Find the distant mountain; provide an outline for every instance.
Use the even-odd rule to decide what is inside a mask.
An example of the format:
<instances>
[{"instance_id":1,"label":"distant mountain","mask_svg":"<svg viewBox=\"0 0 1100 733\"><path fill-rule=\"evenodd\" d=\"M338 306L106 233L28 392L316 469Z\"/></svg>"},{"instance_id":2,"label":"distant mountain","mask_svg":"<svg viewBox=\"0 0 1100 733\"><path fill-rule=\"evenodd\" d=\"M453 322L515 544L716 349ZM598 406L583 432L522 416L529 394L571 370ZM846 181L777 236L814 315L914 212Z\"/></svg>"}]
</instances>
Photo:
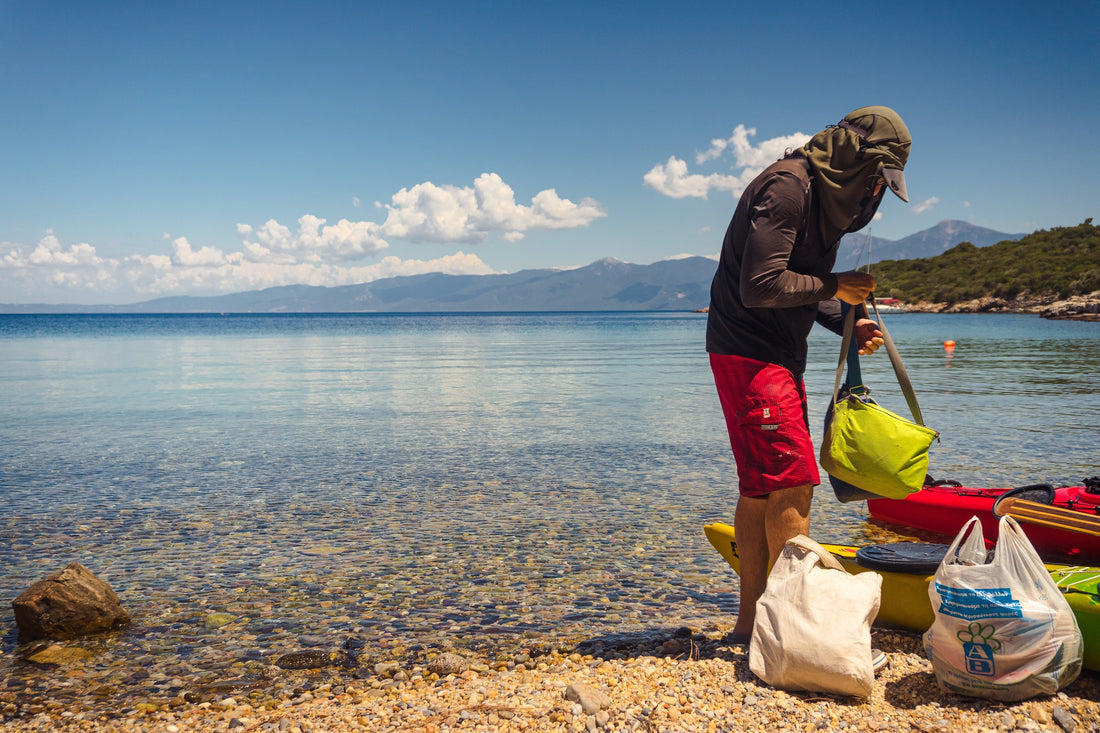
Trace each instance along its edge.
<instances>
[{"instance_id":1,"label":"distant mountain","mask_svg":"<svg viewBox=\"0 0 1100 733\"><path fill-rule=\"evenodd\" d=\"M694 310L709 305L709 288L717 263L706 257L689 257L639 265L606 258L580 268L567 270L543 269L496 275L454 275L434 273L385 279L363 284L334 287L295 285L209 297L177 296L165 297L129 305L95 306L53 305L0 305L0 313L236 313L584 311L636 310L641 311ZM870 262L886 260L935 256L964 240L979 247L1021 238L956 221L943 221L935 227L894 242L874 238ZM854 234L842 239L836 270L848 270L866 264L866 235Z\"/></svg>"},{"instance_id":2,"label":"distant mountain","mask_svg":"<svg viewBox=\"0 0 1100 733\"><path fill-rule=\"evenodd\" d=\"M857 269L871 263L887 260L917 259L935 256L966 240L980 248L1004 241L1017 241L1026 234L1008 234L973 225L959 220L943 220L934 227L895 241L870 237L865 233L848 234L842 239L835 269L839 271ZM870 238L871 244L870 258L868 260L868 242Z\"/></svg>"},{"instance_id":3,"label":"distant mountain","mask_svg":"<svg viewBox=\"0 0 1100 733\"><path fill-rule=\"evenodd\" d=\"M78 306L12 305L0 306L0 312L15 313L192 313L441 312L673 310L694 310L709 304L709 288L717 263L706 257L687 257L642 266L605 258L582 268L566 270L528 270L503 275L455 275L434 273L385 279L364 284L335 287L296 285L210 297L177 296L160 298L125 306Z\"/></svg>"}]
</instances>

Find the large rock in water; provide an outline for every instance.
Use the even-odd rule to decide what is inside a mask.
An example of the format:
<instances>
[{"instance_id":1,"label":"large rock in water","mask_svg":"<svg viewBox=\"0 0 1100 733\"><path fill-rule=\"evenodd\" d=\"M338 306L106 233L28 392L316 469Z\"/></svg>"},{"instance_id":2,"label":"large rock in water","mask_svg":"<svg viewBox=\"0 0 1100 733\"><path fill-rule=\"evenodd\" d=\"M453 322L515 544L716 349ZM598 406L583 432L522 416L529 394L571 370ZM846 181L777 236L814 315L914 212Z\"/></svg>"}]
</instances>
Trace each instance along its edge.
<instances>
[{"instance_id":1,"label":"large rock in water","mask_svg":"<svg viewBox=\"0 0 1100 733\"><path fill-rule=\"evenodd\" d=\"M118 597L110 587L81 564L74 563L36 583L18 596L12 603L20 639L67 639L105 631L129 623L130 617L122 608Z\"/></svg>"}]
</instances>

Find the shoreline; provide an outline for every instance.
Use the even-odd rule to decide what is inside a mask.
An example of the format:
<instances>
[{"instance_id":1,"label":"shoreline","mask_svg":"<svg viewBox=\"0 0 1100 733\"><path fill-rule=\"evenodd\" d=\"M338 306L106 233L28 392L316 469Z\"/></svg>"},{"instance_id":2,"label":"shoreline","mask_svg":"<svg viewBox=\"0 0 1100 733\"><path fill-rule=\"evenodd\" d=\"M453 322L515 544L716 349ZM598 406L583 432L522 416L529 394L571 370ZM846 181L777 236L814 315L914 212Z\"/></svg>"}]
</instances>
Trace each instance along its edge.
<instances>
[{"instance_id":1,"label":"shoreline","mask_svg":"<svg viewBox=\"0 0 1100 733\"><path fill-rule=\"evenodd\" d=\"M991 296L953 304L922 301L917 303L902 303L906 312L921 313L980 313L1031 314L1053 320L1100 321L1100 293L1093 293L1086 296L1075 296L1065 299L1058 299L1053 296L1026 298L1017 298L1010 300Z\"/></svg>"},{"instance_id":2,"label":"shoreline","mask_svg":"<svg viewBox=\"0 0 1100 733\"><path fill-rule=\"evenodd\" d=\"M897 306L905 313L963 314L982 313L1028 315L1037 315L1048 320L1073 320L1091 322L1100 322L1100 292L1095 292L1089 295L1075 296L1060 300L1052 296L1032 298L1018 298L1010 300L990 296L963 302L955 303L921 301L916 303L899 302ZM692 312L705 314L709 312L709 306L705 306Z\"/></svg>"},{"instance_id":3,"label":"shoreline","mask_svg":"<svg viewBox=\"0 0 1100 733\"><path fill-rule=\"evenodd\" d=\"M939 690L918 633L873 629L872 645L888 653L889 665L878 674L872 696L866 700L806 692L785 692L767 686L750 672L746 647L725 643L722 629L699 632L682 629L645 632L602 641L614 647L597 654L585 653L584 644L573 649L531 650L495 660L471 658L441 651L418 663L382 662L358 668L272 669L273 664L257 677L266 689L227 688L202 700L185 692L170 700L139 702L111 711L73 711L47 701L23 706L22 714L0 716L0 731L167 731L377 731L667 731L779 730L920 731L1100 731L1100 674L1088 670L1058 694L1012 703L966 698ZM75 667L57 674L74 675Z\"/></svg>"}]
</instances>

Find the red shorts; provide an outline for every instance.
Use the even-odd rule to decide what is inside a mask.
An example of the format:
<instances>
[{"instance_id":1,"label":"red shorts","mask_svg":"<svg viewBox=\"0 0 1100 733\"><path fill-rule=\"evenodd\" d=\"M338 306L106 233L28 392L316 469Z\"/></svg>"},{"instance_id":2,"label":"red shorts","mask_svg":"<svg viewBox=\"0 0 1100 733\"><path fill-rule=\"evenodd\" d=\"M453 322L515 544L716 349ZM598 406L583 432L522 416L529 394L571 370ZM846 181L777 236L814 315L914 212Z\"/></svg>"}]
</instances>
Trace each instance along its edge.
<instances>
[{"instance_id":1,"label":"red shorts","mask_svg":"<svg viewBox=\"0 0 1100 733\"><path fill-rule=\"evenodd\" d=\"M810 436L804 386L784 367L742 357L710 353L710 362L722 407L737 468L741 495L749 497L760 497L776 490L820 483L816 453Z\"/></svg>"}]
</instances>

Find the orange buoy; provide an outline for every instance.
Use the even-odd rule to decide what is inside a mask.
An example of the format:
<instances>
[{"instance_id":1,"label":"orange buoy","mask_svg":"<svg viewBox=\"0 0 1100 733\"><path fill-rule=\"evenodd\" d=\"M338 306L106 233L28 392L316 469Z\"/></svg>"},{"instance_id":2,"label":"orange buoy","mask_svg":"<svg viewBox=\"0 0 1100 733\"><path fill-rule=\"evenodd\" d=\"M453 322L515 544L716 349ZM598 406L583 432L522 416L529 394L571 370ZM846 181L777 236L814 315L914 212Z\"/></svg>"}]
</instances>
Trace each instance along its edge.
<instances>
[{"instance_id":1,"label":"orange buoy","mask_svg":"<svg viewBox=\"0 0 1100 733\"><path fill-rule=\"evenodd\" d=\"M948 340L944 342L944 347L946 351L951 352L955 349L956 343L952 340Z\"/></svg>"}]
</instances>

